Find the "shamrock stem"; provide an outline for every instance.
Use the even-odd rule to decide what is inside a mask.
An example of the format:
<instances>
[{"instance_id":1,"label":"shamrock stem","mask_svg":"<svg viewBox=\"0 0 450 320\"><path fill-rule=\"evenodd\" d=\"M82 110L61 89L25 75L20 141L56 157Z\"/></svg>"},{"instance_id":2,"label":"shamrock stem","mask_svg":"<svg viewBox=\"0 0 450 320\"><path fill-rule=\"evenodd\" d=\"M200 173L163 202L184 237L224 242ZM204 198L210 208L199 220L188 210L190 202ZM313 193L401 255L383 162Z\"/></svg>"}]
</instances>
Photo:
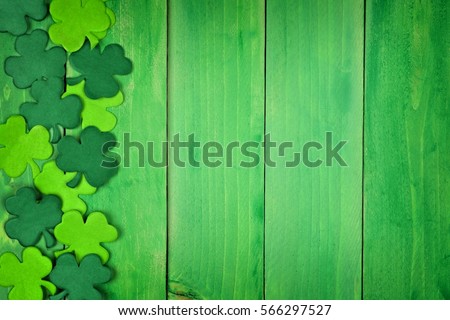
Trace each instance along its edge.
<instances>
[{"instance_id":1,"label":"shamrock stem","mask_svg":"<svg viewBox=\"0 0 450 320\"><path fill-rule=\"evenodd\" d=\"M56 286L52 283L48 281L42 280L40 284L41 284L41 286L45 288L49 291L51 295L54 295L56 292Z\"/></svg>"},{"instance_id":2,"label":"shamrock stem","mask_svg":"<svg viewBox=\"0 0 450 320\"><path fill-rule=\"evenodd\" d=\"M67 78L66 76L65 80L66 78L66 83L69 85L73 86L78 84L84 80L84 77L83 76L79 76L77 77L71 78Z\"/></svg>"},{"instance_id":3,"label":"shamrock stem","mask_svg":"<svg viewBox=\"0 0 450 320\"><path fill-rule=\"evenodd\" d=\"M43 231L44 240L45 238L46 247L49 248L53 247L56 243L56 241L54 237L46 230Z\"/></svg>"},{"instance_id":4,"label":"shamrock stem","mask_svg":"<svg viewBox=\"0 0 450 320\"><path fill-rule=\"evenodd\" d=\"M58 257L66 253L69 253L73 251L73 248L72 250L70 246L68 247L63 250L56 252L56 257Z\"/></svg>"},{"instance_id":5,"label":"shamrock stem","mask_svg":"<svg viewBox=\"0 0 450 320\"><path fill-rule=\"evenodd\" d=\"M33 179L37 177L38 174L39 176L40 172L41 174L39 166L32 160L28 162L31 168L32 172Z\"/></svg>"},{"instance_id":6,"label":"shamrock stem","mask_svg":"<svg viewBox=\"0 0 450 320\"><path fill-rule=\"evenodd\" d=\"M52 127L52 136L51 143L55 143L59 141L61 138L61 133L58 126L56 125Z\"/></svg>"},{"instance_id":7,"label":"shamrock stem","mask_svg":"<svg viewBox=\"0 0 450 320\"><path fill-rule=\"evenodd\" d=\"M56 295L51 296L50 299L51 300L62 300L67 296L68 292L65 290L61 292Z\"/></svg>"},{"instance_id":8,"label":"shamrock stem","mask_svg":"<svg viewBox=\"0 0 450 320\"><path fill-rule=\"evenodd\" d=\"M79 185L81 180L82 180L82 173L80 172L78 172L76 176L68 183L67 182L67 186L71 188L75 188Z\"/></svg>"}]
</instances>

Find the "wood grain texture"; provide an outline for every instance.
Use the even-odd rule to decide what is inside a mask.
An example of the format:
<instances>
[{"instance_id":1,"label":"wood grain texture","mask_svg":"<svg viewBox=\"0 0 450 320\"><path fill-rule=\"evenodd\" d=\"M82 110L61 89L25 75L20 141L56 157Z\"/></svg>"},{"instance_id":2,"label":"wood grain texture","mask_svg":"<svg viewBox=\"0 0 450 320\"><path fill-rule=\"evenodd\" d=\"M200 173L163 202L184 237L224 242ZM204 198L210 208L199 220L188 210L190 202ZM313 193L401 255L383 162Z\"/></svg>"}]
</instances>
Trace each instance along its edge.
<instances>
[{"instance_id":1,"label":"wood grain texture","mask_svg":"<svg viewBox=\"0 0 450 320\"><path fill-rule=\"evenodd\" d=\"M332 167L325 166L325 150L310 153L310 160L322 159L324 163L318 168L309 168L302 164L295 168L285 168L285 160L293 160L293 150L286 152L286 157L277 156L276 151L272 151L272 158L277 164L275 168L266 166L266 299L361 299L362 153L363 73L363 26L364 18L363 1L324 1L268 0L267 11L267 133L271 133L271 140L279 142L293 142L297 152L302 152L302 146L308 141L317 141L325 145L326 131L333 133L334 146L341 140L349 140L340 153L349 167L340 167L335 161Z\"/></svg>"},{"instance_id":2,"label":"wood grain texture","mask_svg":"<svg viewBox=\"0 0 450 320\"><path fill-rule=\"evenodd\" d=\"M263 141L264 121L264 0L221 0L217 1L199 0L195 1L171 0L169 7L169 135L172 139L179 132L181 140L186 141L189 134L194 133L196 140L201 142L216 141L223 145L233 141ZM238 167L239 161L244 158L235 151L233 168L207 168L204 164L198 168L190 167L182 168L174 165L172 153L169 168L169 299L260 299L263 295L263 163L252 169ZM197 160L202 160L198 149L195 155ZM261 147L256 151L261 155Z\"/></svg>"},{"instance_id":3,"label":"wood grain texture","mask_svg":"<svg viewBox=\"0 0 450 320\"><path fill-rule=\"evenodd\" d=\"M111 109L117 116L118 124L113 132L121 143L122 165L117 176L95 194L86 198L90 211L99 210L105 212L114 225L118 227L120 234L119 240L107 246L111 253L110 266L117 272L112 282L103 287L108 299L165 299L166 293L166 168L153 168L145 161L143 168L139 166L137 147L130 148L130 167L125 169L124 154L123 150L127 149L124 134L129 132L131 141L136 141L145 145L149 141L153 141L157 147L166 139L166 81L167 27L166 0L134 0L132 1L112 1L107 3L117 15L117 21L104 43L118 43L124 47L126 54L133 62L133 73L129 76L120 78L125 98L125 104L118 108ZM161 146L155 149L155 159L163 159ZM142 156L147 160L146 152Z\"/></svg>"},{"instance_id":4,"label":"wood grain texture","mask_svg":"<svg viewBox=\"0 0 450 320\"><path fill-rule=\"evenodd\" d=\"M224 147L231 142L262 142L267 132L275 142L293 142L296 152L303 153L302 145L310 140L326 145L325 132L333 132L333 146L341 140L348 141L340 153L349 167L331 166L286 168L285 162L294 156L292 149L281 156L272 148L271 157L278 165L264 167L262 147L254 148L261 161L255 168L239 168L240 161L250 159L233 150L233 167L178 167L172 149L169 169L152 167L146 162L140 169L137 147L130 147L131 164L94 195L84 197L91 211L103 211L120 232L120 240L107 246L111 253L110 265L115 271L114 280L100 289L111 299L360 299L450 299L450 3L446 0L425 1L415 0L396 1L366 0L366 13L363 0L142 0L124 1L107 1L117 16L117 23L102 44L119 43L135 66L132 76L120 78L125 96L125 105L111 110L117 115L118 124L114 132L121 143L119 151L124 161L125 135L145 145L148 140L156 145L154 160L165 159L160 143L179 134L183 141L192 133L199 142L217 141ZM0 254L6 251L21 252L23 248L5 234L3 226L8 217L3 201L22 187L33 185L30 169L22 177L12 180L0 171ZM21 103L31 100L28 90L16 89L10 78L0 71L0 123L18 112ZM15 54L13 36L0 32L0 62ZM310 160L325 159L325 149L310 153ZM33 28L47 28L52 21L49 17L45 22L33 23ZM6 299L8 289L0 287L0 299ZM195 153L196 161L203 158L199 148ZM188 161L187 152L182 150L181 159ZM364 22L367 27L364 47ZM78 135L79 129L67 133ZM364 79L364 49L366 58Z\"/></svg>"},{"instance_id":5,"label":"wood grain texture","mask_svg":"<svg viewBox=\"0 0 450 320\"><path fill-rule=\"evenodd\" d=\"M364 299L450 299L450 141L450 3L446 1L381 1L369 0L367 10L366 119L365 182Z\"/></svg>"}]
</instances>

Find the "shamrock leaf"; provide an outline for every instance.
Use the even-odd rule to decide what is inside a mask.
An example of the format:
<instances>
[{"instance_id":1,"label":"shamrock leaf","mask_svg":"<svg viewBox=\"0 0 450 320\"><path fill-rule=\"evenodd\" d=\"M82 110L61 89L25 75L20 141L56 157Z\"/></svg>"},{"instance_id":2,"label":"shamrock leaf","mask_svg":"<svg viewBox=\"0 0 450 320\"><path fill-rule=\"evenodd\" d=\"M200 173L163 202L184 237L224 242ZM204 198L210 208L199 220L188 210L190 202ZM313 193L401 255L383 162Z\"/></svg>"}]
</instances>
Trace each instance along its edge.
<instances>
[{"instance_id":1,"label":"shamrock leaf","mask_svg":"<svg viewBox=\"0 0 450 320\"><path fill-rule=\"evenodd\" d=\"M108 29L114 26L116 22L116 17L114 13L111 9L107 8L106 7L106 12L108 15L110 19L110 24L109 28L105 30L106 31L91 33L99 40L101 40L106 37L107 33L108 33ZM96 43L96 39L94 38L93 37L94 42L92 43L91 41L91 47L95 47ZM84 2L90 0L81 0ZM102 0L104 1L106 0Z\"/></svg>"},{"instance_id":2,"label":"shamrock leaf","mask_svg":"<svg viewBox=\"0 0 450 320\"><path fill-rule=\"evenodd\" d=\"M47 14L47 7L44 0L0 0L0 32L8 32L16 36L26 33L28 27L27 16L38 21L43 20Z\"/></svg>"},{"instance_id":3,"label":"shamrock leaf","mask_svg":"<svg viewBox=\"0 0 450 320\"><path fill-rule=\"evenodd\" d=\"M45 238L47 247L51 247L55 245L55 240L49 232L50 229L54 229L55 226L61 222L62 213L61 208L61 200L55 196L45 196L38 200L37 194L33 188L23 188L17 191L17 195L6 200L6 209L11 215L15 216L7 221L5 225L5 230L10 238L19 240L22 246L29 246L37 244L42 235Z\"/></svg>"},{"instance_id":4,"label":"shamrock leaf","mask_svg":"<svg viewBox=\"0 0 450 320\"><path fill-rule=\"evenodd\" d=\"M99 40L100 40L106 37L109 28L110 28L114 26L116 22L116 17L114 13L110 8L106 7L106 12L108 15L110 19L110 26L105 30L101 32L93 32L92 34ZM90 0L82 0L82 6L85 6L88 1L92 1ZM94 42L95 43L90 45L94 48L97 43L95 38L93 38ZM104 2L109 1L107 0L101 0Z\"/></svg>"},{"instance_id":5,"label":"shamrock leaf","mask_svg":"<svg viewBox=\"0 0 450 320\"><path fill-rule=\"evenodd\" d=\"M100 300L102 296L95 286L99 284L103 284L107 282L111 279L111 272L109 268L103 265L99 257L95 255L89 255L84 258L79 266L73 254L64 254L57 259L55 268L53 270L50 275L50 279L55 285L64 290L56 296L51 297L51 299L61 299L66 298L70 300Z\"/></svg>"},{"instance_id":6,"label":"shamrock leaf","mask_svg":"<svg viewBox=\"0 0 450 320\"><path fill-rule=\"evenodd\" d=\"M84 80L78 84L73 86L67 86L67 90L65 95L76 95L82 100L83 110L81 114L82 120L82 127L83 129L90 126L94 126L103 132L107 132L113 130L117 122L115 115L106 109L119 106L123 103L124 99L122 92L112 98L102 98L94 100L87 97L84 91L85 84Z\"/></svg>"},{"instance_id":7,"label":"shamrock leaf","mask_svg":"<svg viewBox=\"0 0 450 320\"><path fill-rule=\"evenodd\" d=\"M67 185L77 176L77 173L71 172L65 173L59 169L54 161L52 161L45 164L42 172L34 180L36 188L42 193L48 195L52 194L58 196L62 201L62 211L65 212L72 210L76 210L80 212L85 213L87 209L85 202L79 198L79 195L88 195L96 192L96 188L92 187L83 177L79 182L78 185L72 187Z\"/></svg>"},{"instance_id":8,"label":"shamrock leaf","mask_svg":"<svg viewBox=\"0 0 450 320\"><path fill-rule=\"evenodd\" d=\"M86 256L90 254L97 254L101 259L104 264L109 260L109 254L107 250L101 246L101 243L115 241L118 237L117 230L109 224L103 213L99 212L95 212L88 215L86 222L84 222L82 214L76 211L69 211L63 215L62 222L55 229L54 234L58 241L68 246L65 250L59 251L55 253L56 257L69 252L74 252L78 261L80 261Z\"/></svg>"},{"instance_id":9,"label":"shamrock leaf","mask_svg":"<svg viewBox=\"0 0 450 320\"><path fill-rule=\"evenodd\" d=\"M98 43L100 38L106 36L106 32L115 20L114 15L111 10L108 10L103 0L91 0L87 1L77 0L53 0L50 6L50 12L53 19L56 23L51 26L49 30L50 37L54 43L62 45L68 52L74 52L79 50L83 45L87 37L91 43L91 47L95 47Z\"/></svg>"},{"instance_id":10,"label":"shamrock leaf","mask_svg":"<svg viewBox=\"0 0 450 320\"><path fill-rule=\"evenodd\" d=\"M37 125L41 125L52 131L53 137L52 142L57 142L60 138L60 132L58 126L68 129L76 128L80 123L80 116L82 107L80 99L74 95L67 95L63 98L61 98L64 92L64 83L62 79L56 78L51 78L46 81L36 81L33 85L31 91L31 95L38 102L34 103L27 102L23 104L20 109L21 113L26 119L29 127L31 128Z\"/></svg>"},{"instance_id":11,"label":"shamrock leaf","mask_svg":"<svg viewBox=\"0 0 450 320\"><path fill-rule=\"evenodd\" d=\"M5 62L5 72L13 78L15 86L22 89L30 87L36 80L47 79L54 77L62 78L65 74L65 65L67 57L63 48L56 47L46 50L48 43L48 36L46 32L42 30L34 30L31 34L18 37L16 41L16 51L22 56L17 56L9 57Z\"/></svg>"},{"instance_id":12,"label":"shamrock leaf","mask_svg":"<svg viewBox=\"0 0 450 320\"><path fill-rule=\"evenodd\" d=\"M8 176L12 178L18 177L24 173L29 163L33 170L33 176L39 172L39 168L33 159L42 160L49 159L53 152L53 148L49 141L50 137L49 133L44 127L40 126L33 127L27 134L25 119L20 116L12 116L7 120L6 124L0 125L0 169L3 169Z\"/></svg>"},{"instance_id":13,"label":"shamrock leaf","mask_svg":"<svg viewBox=\"0 0 450 320\"><path fill-rule=\"evenodd\" d=\"M83 173L88 183L95 187L100 187L109 181L118 171L118 166L112 161L107 152L109 148L115 146L117 143L113 134L100 132L96 127L88 127L80 133L80 143L73 137L69 136L63 137L57 145L59 153L56 162L59 168L64 171Z\"/></svg>"},{"instance_id":14,"label":"shamrock leaf","mask_svg":"<svg viewBox=\"0 0 450 320\"><path fill-rule=\"evenodd\" d=\"M73 53L70 57L70 61L73 68L81 74L78 78L68 80L69 84L73 85L86 79L85 90L87 96L92 99L97 99L105 97L110 98L116 96L120 90L119 84L115 78L115 75L126 75L132 72L132 64L130 60L125 57L124 49L117 44L113 44L106 46L102 53L98 46L92 50L85 44L80 51Z\"/></svg>"},{"instance_id":15,"label":"shamrock leaf","mask_svg":"<svg viewBox=\"0 0 450 320\"><path fill-rule=\"evenodd\" d=\"M42 255L40 251L34 247L27 247L23 252L23 256L22 263L14 254L9 252L4 254L0 257L0 286L7 287L13 287L9 293L8 299L13 300L38 300L43 299L43 292L42 287L45 287L52 294L54 294L57 288L51 283L42 279L49 275L52 269L52 263L50 259Z\"/></svg>"}]
</instances>

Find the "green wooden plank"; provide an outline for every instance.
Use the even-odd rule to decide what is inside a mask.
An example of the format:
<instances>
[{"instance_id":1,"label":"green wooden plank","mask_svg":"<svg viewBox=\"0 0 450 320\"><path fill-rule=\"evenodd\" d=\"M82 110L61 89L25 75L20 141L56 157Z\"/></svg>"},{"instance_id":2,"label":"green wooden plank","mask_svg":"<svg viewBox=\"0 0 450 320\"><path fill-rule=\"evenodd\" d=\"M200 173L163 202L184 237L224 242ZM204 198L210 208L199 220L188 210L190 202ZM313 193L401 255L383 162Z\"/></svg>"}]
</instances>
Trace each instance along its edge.
<instances>
[{"instance_id":1,"label":"green wooden plank","mask_svg":"<svg viewBox=\"0 0 450 320\"><path fill-rule=\"evenodd\" d=\"M220 0L216 1L200 0L195 1L171 0L169 4L169 124L170 138L180 132L180 139L186 141L189 134L194 133L196 139L202 143L217 141L223 145L232 141L263 141L264 125L264 0ZM217 168L209 168L203 164L198 168L190 166L183 168L175 165L173 152L169 166L169 299L257 299L263 297L263 163L251 169L238 167L240 160L245 159L235 149L233 167L228 169L223 165ZM197 161L202 159L198 149L195 154ZM187 159L186 152L182 153L183 159ZM261 147L257 151L261 157Z\"/></svg>"},{"instance_id":2,"label":"green wooden plank","mask_svg":"<svg viewBox=\"0 0 450 320\"><path fill-rule=\"evenodd\" d=\"M166 0L134 0L132 1L112 1L107 3L117 15L117 21L104 43L117 43L123 46L127 56L133 61L133 73L129 76L121 78L125 101L122 107L110 109L117 115L118 125L113 131L122 147L116 151L122 155L122 165L118 175L94 195L85 197L90 211L99 210L105 212L114 225L118 227L120 234L118 241L108 246L111 253L110 265L115 271L115 279L103 288L109 299L166 299L166 168L153 168L146 162L143 168L138 166L138 152L136 147L130 149L130 168L124 168L125 134L129 132L131 141L139 142L145 145L148 140L159 144L166 140L166 79L167 27ZM155 158L159 160L162 156L162 148L155 148Z\"/></svg>"},{"instance_id":3,"label":"green wooden plank","mask_svg":"<svg viewBox=\"0 0 450 320\"><path fill-rule=\"evenodd\" d=\"M364 299L450 299L450 147L449 143L450 111L450 4L447 0L427 1L380 1L370 0L367 4L367 31L365 165L365 214L364 269Z\"/></svg>"},{"instance_id":4,"label":"green wooden plank","mask_svg":"<svg viewBox=\"0 0 450 320\"><path fill-rule=\"evenodd\" d=\"M324 163L315 169L302 164L294 168L286 168L285 161L294 159L291 151L286 152L286 157L278 156L274 149L271 154L277 165L273 168L267 163L266 174L266 299L361 299L361 271L362 177L363 69L364 15L363 0L324 1L268 0L267 13L267 133L271 133L271 140L279 142L293 142L296 150L302 152L302 146L308 141L316 141L324 145L326 132L332 132L334 141L349 140L340 153L349 167L341 167L334 161L332 168L325 165L325 151L315 151L310 154L311 161L321 158Z\"/></svg>"}]
</instances>

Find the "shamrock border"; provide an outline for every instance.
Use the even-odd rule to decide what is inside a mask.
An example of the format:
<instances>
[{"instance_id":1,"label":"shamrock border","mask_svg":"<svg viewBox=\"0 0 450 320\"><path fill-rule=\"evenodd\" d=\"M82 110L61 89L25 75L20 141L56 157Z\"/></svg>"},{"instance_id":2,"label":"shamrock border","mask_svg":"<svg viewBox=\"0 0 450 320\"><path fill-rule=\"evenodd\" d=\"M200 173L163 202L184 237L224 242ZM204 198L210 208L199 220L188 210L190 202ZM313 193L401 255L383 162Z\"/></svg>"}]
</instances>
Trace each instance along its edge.
<instances>
[{"instance_id":1,"label":"shamrock border","mask_svg":"<svg viewBox=\"0 0 450 320\"><path fill-rule=\"evenodd\" d=\"M58 291L54 292L49 292L47 288L47 294L44 294L44 290L42 297L46 297L47 296L51 299L61 299L65 297L63 293L67 291L66 288L58 288L60 289L59 293ZM53 3L53 2L49 3L45 2L45 4L49 10L48 10L46 15L44 19L49 18L47 17L52 16L53 20L54 22L52 26L50 26L50 28L55 25L61 22L59 21L53 17L51 13L52 12L51 7ZM65 53L66 53L67 61L69 60L71 54L75 53L73 52L69 52L65 47L55 43L51 42L54 46L51 48L60 48L64 49ZM111 24L109 28L108 26L108 30L115 22L115 18L114 14L110 8L105 4L105 9L112 18L111 19ZM35 181L36 177L40 175L40 168L38 168L39 172L36 172L36 169L37 165L33 168L34 170L33 174L34 190L39 189L36 185ZM86 43L91 42L91 44L96 44L92 47L95 47L100 44L98 44L106 35L107 30L106 29L104 36L99 38L98 39L98 43L92 43L92 39L88 37L88 39L85 39ZM52 280L51 272L44 277L40 280L47 282L49 282L49 278L51 284L51 278ZM30 24L28 24L27 34L26 32L25 36L28 36L33 32L41 29L30 30ZM67 68L67 63L66 61L65 69L65 73L63 77L66 83L68 79L67 74L68 69ZM55 267L59 258L53 258L52 261L52 269L54 270ZM27 246L29 247L24 247L23 253L27 250L31 250L33 247L33 250L39 250L32 246ZM76 256L74 252L70 252L72 253L66 253L61 256L71 255L75 258L75 255ZM55 229L63 224L63 218L60 223L56 225L54 229ZM48 160L43 165L48 164L52 162L54 160L50 159L46 159ZM0 257L0 261L3 256L7 255L11 255L11 253L7 252ZM93 255L100 258L98 255L94 254L89 254L85 257L93 256ZM85 258L81 259L78 259L78 264L80 265L84 259ZM43 196L45 196L49 195L56 196L55 195L44 193L41 192ZM53 141L52 141L51 137L49 143L53 144L53 145L57 143ZM71 212L62 210L64 213L62 217L64 218L64 214ZM81 118L81 114L80 116L80 125L79 123L80 129L82 124ZM66 86L64 89L64 93L66 93L68 87ZM104 267L107 268L106 263L106 261L104 261ZM88 214L85 218L86 221L88 219L89 215ZM15 216L11 214L10 219L11 219ZM17 37L23 35L15 35L17 41ZM27 88L25 89L27 90L31 90L31 87ZM120 88L119 92L123 94L123 92ZM54 137L56 133L54 131L52 137ZM65 246L63 251L67 251L66 247ZM48 36L49 31L45 31ZM98 1L96 0L86 0L89 1ZM94 194L98 189L98 188L93 192ZM49 41L51 41L51 37L49 37ZM28 128L30 132L32 128ZM59 0L52 0L56 2ZM47 252L47 259L48 257L48 253L50 252ZM62 243L58 241L59 245L60 244ZM15 116L20 115L18 114L16 115L12 115ZM99 297L101 296L98 296L94 295L94 296ZM7 287L11 287L11 285L10 285ZM64 98L64 95L61 97ZM110 225L112 228L115 228ZM79 0L80 2L83 0ZM50 297L48 293L50 293ZM0 283L1 286L2 284L2 283ZM3 284L5 287L6 285ZM56 287L58 287L57 284ZM95 289L94 286L93 289ZM77 297L80 298L80 296ZM104 0L99 0L102 1ZM112 14L113 16L110 15ZM47 80L49 79L44 79ZM27 188L29 187L24 187ZM51 248L46 248L49 249ZM20 262L20 257L19 260Z\"/></svg>"}]
</instances>

